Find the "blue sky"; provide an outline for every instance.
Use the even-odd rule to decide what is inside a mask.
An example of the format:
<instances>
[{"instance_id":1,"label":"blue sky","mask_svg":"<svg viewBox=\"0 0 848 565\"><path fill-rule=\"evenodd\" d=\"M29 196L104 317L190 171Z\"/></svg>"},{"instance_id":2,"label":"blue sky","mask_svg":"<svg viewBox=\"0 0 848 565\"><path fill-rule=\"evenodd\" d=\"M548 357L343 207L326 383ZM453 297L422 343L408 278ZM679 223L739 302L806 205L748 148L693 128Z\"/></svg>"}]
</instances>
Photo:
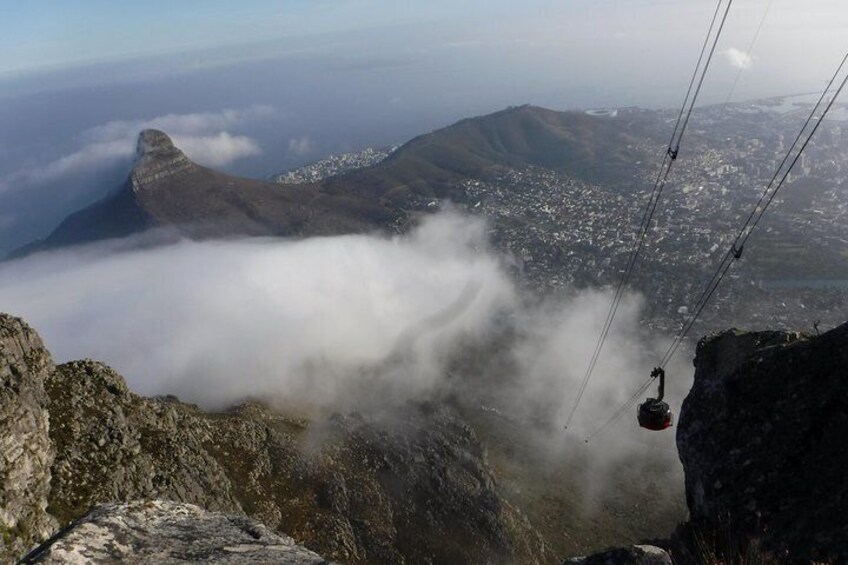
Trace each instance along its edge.
<instances>
[{"instance_id":1,"label":"blue sky","mask_svg":"<svg viewBox=\"0 0 848 565\"><path fill-rule=\"evenodd\" d=\"M247 2L216 0L150 0L143 2L118 2L111 0L81 0L9 2L0 1L3 32L0 36L0 72L17 71L112 59L128 56L140 56L283 38L335 33L343 31L470 17L476 13L488 13L516 6L518 3L502 0L474 0L461 3L438 0L414 3L391 0L254 0ZM524 9L542 2L523 2Z\"/></svg>"},{"instance_id":2,"label":"blue sky","mask_svg":"<svg viewBox=\"0 0 848 565\"><path fill-rule=\"evenodd\" d=\"M667 33L671 50L680 38L701 36L701 22L714 4L713 0L469 0L431 0L414 2L393 0L253 0L237 2L221 0L149 0L142 2L104 0L20 1L0 0L0 75L126 58L151 56L270 41L411 26L413 36L431 27L442 28L459 41L479 40L474 31L484 30L491 38L508 40L536 29L543 35L558 26L563 34L588 35L584 41L604 39L606 34L652 34ZM842 0L774 0L766 31L781 32L785 45L804 38L808 48L836 44L848 24L848 4ZM739 43L744 43L769 0L737 0L728 34L739 32ZM774 42L767 49L780 49Z\"/></svg>"}]
</instances>

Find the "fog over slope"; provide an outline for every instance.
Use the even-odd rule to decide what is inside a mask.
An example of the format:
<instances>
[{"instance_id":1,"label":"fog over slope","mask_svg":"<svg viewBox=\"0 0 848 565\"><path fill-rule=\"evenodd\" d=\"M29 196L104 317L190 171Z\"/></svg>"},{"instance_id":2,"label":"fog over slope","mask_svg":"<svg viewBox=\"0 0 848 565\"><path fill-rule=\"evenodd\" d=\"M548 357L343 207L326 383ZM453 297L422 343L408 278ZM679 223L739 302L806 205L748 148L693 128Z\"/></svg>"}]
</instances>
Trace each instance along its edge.
<instances>
[{"instance_id":1,"label":"fog over slope","mask_svg":"<svg viewBox=\"0 0 848 565\"><path fill-rule=\"evenodd\" d=\"M512 367L509 381L489 382L501 389L515 415L548 415L560 430L609 304L608 292L586 291L552 303L530 303L510 278L507 264L488 247L484 222L448 211L428 219L410 234L393 238L365 235L316 238L295 241L256 239L236 241L182 242L161 248L126 250L126 243L112 242L33 256L0 266L0 310L23 316L41 332L58 361L87 357L106 361L127 377L130 387L143 394L178 394L182 399L218 408L248 397L276 398L294 404L346 409L428 397L453 387L451 364L469 349L496 338L507 324L512 330L506 355ZM662 345L640 335L638 296L626 299L578 418L581 433L598 424L608 408L628 397L647 374ZM690 370L676 368L675 385L688 386ZM477 375L485 393L487 375ZM685 352L680 365L689 365Z\"/></svg>"}]
</instances>

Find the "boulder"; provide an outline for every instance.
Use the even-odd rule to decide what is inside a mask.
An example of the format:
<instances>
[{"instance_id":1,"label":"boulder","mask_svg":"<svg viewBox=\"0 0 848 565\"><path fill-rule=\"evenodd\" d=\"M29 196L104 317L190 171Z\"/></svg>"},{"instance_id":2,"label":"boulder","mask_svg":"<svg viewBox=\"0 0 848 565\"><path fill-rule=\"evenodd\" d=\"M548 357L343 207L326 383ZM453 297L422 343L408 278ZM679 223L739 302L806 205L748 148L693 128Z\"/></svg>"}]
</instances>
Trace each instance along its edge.
<instances>
[{"instance_id":1,"label":"boulder","mask_svg":"<svg viewBox=\"0 0 848 565\"><path fill-rule=\"evenodd\" d=\"M703 338L697 348L694 384L681 409L677 432L677 445L685 473L687 500L693 524L711 531L730 531L738 539L757 540L765 550L778 559L806 560L848 560L848 452L845 448L848 424L848 323L817 337L785 332L744 333L733 329Z\"/></svg>"},{"instance_id":2,"label":"boulder","mask_svg":"<svg viewBox=\"0 0 848 565\"><path fill-rule=\"evenodd\" d=\"M0 314L0 562L10 561L50 534L56 526L56 521L46 512L51 477L50 468L55 456L55 450L49 436L49 423L44 386L45 380L54 369L54 365L39 336L21 320L4 314Z\"/></svg>"},{"instance_id":3,"label":"boulder","mask_svg":"<svg viewBox=\"0 0 848 565\"><path fill-rule=\"evenodd\" d=\"M586 557L579 557L566 560L563 565L672 565L671 556L663 549L650 545L634 545L629 547L611 549L603 552Z\"/></svg>"},{"instance_id":4,"label":"boulder","mask_svg":"<svg viewBox=\"0 0 848 565\"><path fill-rule=\"evenodd\" d=\"M290 565L318 565L330 563L315 553L297 544L289 537L275 533L259 523L242 516L206 511L195 505L157 500L98 505L84 517L63 530L22 559L23 563L63 564L68 563L180 563L211 562L233 564L275 563Z\"/></svg>"}]
</instances>

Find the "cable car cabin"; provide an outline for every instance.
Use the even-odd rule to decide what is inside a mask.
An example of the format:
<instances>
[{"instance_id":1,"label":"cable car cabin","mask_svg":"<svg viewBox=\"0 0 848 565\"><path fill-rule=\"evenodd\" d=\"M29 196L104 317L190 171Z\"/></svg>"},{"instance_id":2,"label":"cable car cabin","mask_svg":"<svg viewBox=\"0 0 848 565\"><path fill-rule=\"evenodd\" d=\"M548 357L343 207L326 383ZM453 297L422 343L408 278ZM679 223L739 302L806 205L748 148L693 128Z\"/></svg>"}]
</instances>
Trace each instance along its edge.
<instances>
[{"instance_id":1,"label":"cable car cabin","mask_svg":"<svg viewBox=\"0 0 848 565\"><path fill-rule=\"evenodd\" d=\"M673 423L673 416L670 408L668 404L658 399L649 398L643 403L639 405L637 417L639 425L643 428L655 431L660 431L671 427Z\"/></svg>"},{"instance_id":2,"label":"cable car cabin","mask_svg":"<svg viewBox=\"0 0 848 565\"><path fill-rule=\"evenodd\" d=\"M658 367L652 371L651 377L655 378L659 377L659 381L658 394L657 398L649 398L643 403L639 405L637 415L638 422L641 427L649 430L660 431L671 427L673 423L673 416L670 408L668 404L662 401L664 396L665 374L664 370Z\"/></svg>"}]
</instances>

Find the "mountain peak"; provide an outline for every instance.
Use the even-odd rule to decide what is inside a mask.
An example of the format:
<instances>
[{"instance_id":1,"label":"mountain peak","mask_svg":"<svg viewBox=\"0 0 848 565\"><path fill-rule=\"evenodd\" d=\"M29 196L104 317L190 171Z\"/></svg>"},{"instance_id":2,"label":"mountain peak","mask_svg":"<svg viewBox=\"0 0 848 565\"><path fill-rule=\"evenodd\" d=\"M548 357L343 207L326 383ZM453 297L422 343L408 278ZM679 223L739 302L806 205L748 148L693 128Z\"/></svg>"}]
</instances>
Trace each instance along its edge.
<instances>
[{"instance_id":1,"label":"mountain peak","mask_svg":"<svg viewBox=\"0 0 848 565\"><path fill-rule=\"evenodd\" d=\"M170 137L162 131L154 129L145 129L140 132L137 144L137 151L138 159L131 173L132 187L134 192L150 189L159 181L176 173L195 167L194 163L180 150L174 145Z\"/></svg>"},{"instance_id":2,"label":"mountain peak","mask_svg":"<svg viewBox=\"0 0 848 565\"><path fill-rule=\"evenodd\" d=\"M139 158L149 155L177 150L169 136L164 131L153 129L144 129L139 134L137 144L137 154Z\"/></svg>"}]
</instances>

